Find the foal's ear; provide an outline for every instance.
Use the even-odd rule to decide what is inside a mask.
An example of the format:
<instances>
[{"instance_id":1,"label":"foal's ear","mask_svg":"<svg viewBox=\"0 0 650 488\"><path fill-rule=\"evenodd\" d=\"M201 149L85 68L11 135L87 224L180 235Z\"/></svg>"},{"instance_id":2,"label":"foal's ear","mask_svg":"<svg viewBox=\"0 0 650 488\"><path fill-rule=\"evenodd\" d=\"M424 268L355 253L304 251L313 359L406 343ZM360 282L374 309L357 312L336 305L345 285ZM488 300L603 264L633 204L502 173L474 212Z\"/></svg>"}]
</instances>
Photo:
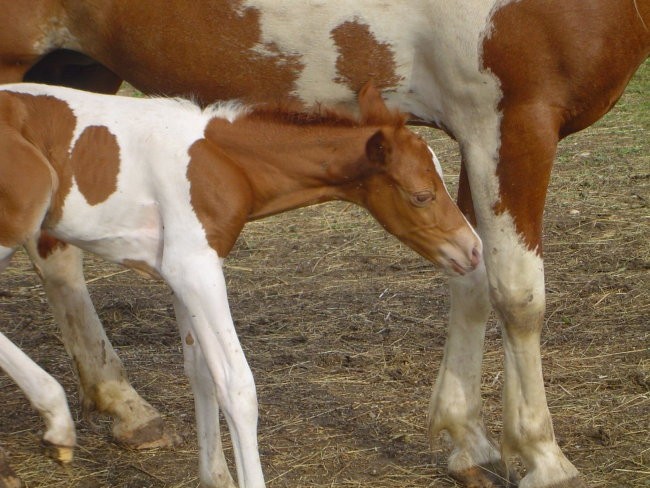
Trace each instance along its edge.
<instances>
[{"instance_id":1,"label":"foal's ear","mask_svg":"<svg viewBox=\"0 0 650 488\"><path fill-rule=\"evenodd\" d=\"M389 141L385 136L382 130L379 130L369 138L366 144L366 157L370 162L381 165L385 165L390 151Z\"/></svg>"},{"instance_id":2,"label":"foal's ear","mask_svg":"<svg viewBox=\"0 0 650 488\"><path fill-rule=\"evenodd\" d=\"M372 81L368 81L359 92L358 99L360 110L362 123L368 125L387 125L392 124L395 120L395 115L386 106L382 98L380 93L374 85Z\"/></svg>"}]
</instances>

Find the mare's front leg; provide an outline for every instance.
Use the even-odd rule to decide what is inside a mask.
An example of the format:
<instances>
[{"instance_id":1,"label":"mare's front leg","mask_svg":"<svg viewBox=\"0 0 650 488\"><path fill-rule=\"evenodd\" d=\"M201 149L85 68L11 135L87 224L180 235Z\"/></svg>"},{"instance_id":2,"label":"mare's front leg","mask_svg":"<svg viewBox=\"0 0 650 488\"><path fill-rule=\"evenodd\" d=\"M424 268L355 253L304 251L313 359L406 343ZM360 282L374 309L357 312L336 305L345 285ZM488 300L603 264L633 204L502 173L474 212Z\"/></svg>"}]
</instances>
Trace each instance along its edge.
<instances>
[{"instance_id":1,"label":"mare's front leg","mask_svg":"<svg viewBox=\"0 0 650 488\"><path fill-rule=\"evenodd\" d=\"M62 243L43 233L39 241L32 239L25 246L42 281L57 324L60 328L66 349L73 360L79 379L84 411L96 410L114 417L113 436L117 442L135 449L168 446L172 445L175 438L166 432L160 414L134 390L128 381L126 373L121 362L107 337L90 298L83 275L81 250Z\"/></svg>"},{"instance_id":2,"label":"mare's front leg","mask_svg":"<svg viewBox=\"0 0 650 488\"><path fill-rule=\"evenodd\" d=\"M440 431L447 430L455 446L448 460L448 472L465 486L493 487L506 486L516 486L518 479L515 472L509 473L497 446L488 436L483 423L481 409L481 372L486 324L491 309L485 264L483 260L478 268L466 276L451 278L450 283L450 313L447 338L443 357L429 407L429 437L432 445ZM464 160L460 178L458 196L458 205L475 227L476 221Z\"/></svg>"},{"instance_id":3,"label":"mare's front leg","mask_svg":"<svg viewBox=\"0 0 650 488\"><path fill-rule=\"evenodd\" d=\"M477 269L468 275L450 279L450 297L451 305L448 332L443 358L429 405L429 437L432 444L441 430L446 430L451 437L454 447L448 461L448 470L450 475L468 487L485 487L516 486L517 478L514 473L509 473L503 462L498 448L486 433L481 416L481 368L486 322L491 310L485 267L482 262Z\"/></svg>"},{"instance_id":4,"label":"mare's front leg","mask_svg":"<svg viewBox=\"0 0 650 488\"><path fill-rule=\"evenodd\" d=\"M219 422L219 408L217 400L217 392L205 359L200 347L193 334L190 315L186 307L174 295L174 306L183 348L185 372L189 379L194 397L195 405L196 429L198 434L200 479L204 485L225 488L235 488L236 486L229 471L223 451Z\"/></svg>"},{"instance_id":5,"label":"mare's front leg","mask_svg":"<svg viewBox=\"0 0 650 488\"><path fill-rule=\"evenodd\" d=\"M500 124L494 119L474 133L484 134L483 144L476 141L461 141L480 235L483 239L490 300L501 322L505 356L503 423L502 445L504 454L517 454L525 464L526 474L520 484L520 488L572 488L584 486L575 467L567 460L557 444L546 399L542 374L540 339L545 307L544 270L541 255L542 219L545 196L558 139L559 115L553 108L534 104L527 106L503 107ZM478 378L471 390L477 391Z\"/></svg>"},{"instance_id":6,"label":"mare's front leg","mask_svg":"<svg viewBox=\"0 0 650 488\"><path fill-rule=\"evenodd\" d=\"M193 388L200 395L195 399L197 415L203 415L203 419L198 420L202 484L211 488L222 488L232 482L225 473L218 435L218 406L222 407L230 431L236 463L239 488L260 488L265 487L257 443L257 430L258 408L254 380L238 339L228 306L225 281L218 256L212 249L177 249L170 246L163 251L162 275L172 288L179 304L181 322L190 324L189 330L182 329L185 353L191 355L185 359Z\"/></svg>"}]
</instances>

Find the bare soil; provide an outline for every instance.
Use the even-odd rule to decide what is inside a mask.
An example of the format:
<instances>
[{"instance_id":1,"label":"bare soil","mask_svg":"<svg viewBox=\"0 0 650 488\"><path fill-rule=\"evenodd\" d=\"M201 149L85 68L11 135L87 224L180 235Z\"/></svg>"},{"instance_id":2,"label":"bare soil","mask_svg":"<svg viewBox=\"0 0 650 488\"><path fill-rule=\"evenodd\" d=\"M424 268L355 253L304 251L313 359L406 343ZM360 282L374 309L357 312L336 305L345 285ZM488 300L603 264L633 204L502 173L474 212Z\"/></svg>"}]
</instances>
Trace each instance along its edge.
<instances>
[{"instance_id":1,"label":"bare soil","mask_svg":"<svg viewBox=\"0 0 650 488\"><path fill-rule=\"evenodd\" d=\"M289 213L248 225L226 267L232 313L257 382L260 411L259 441L268 487L456 487L446 473L447 440L442 435L430 449L426 434L426 408L444 346L448 303L446 279L428 263L387 234L361 210L346 204L328 204ZM650 107L647 95L650 84L650 63L646 62L614 111L594 127L562 142L548 198L545 226L546 241L547 309L543 345L546 391L559 443L592 487L650 487L650 208ZM127 451L111 443L109 419L82 417L73 371L35 274L22 252L0 279L0 320L2 330L63 384L78 424L78 447L73 465L63 468L42 455L39 446L42 422L9 377L0 374L0 443L11 455L11 463L29 487L194 487L198 485L193 400L182 367L182 357L168 288L88 255L85 272L98 312L138 391L154 405L186 440L177 450ZM483 384L485 422L497 439L501 430L502 350L497 322L488 324ZM443 162L452 189L457 181L459 158L455 144L437 131L423 131Z\"/></svg>"}]
</instances>

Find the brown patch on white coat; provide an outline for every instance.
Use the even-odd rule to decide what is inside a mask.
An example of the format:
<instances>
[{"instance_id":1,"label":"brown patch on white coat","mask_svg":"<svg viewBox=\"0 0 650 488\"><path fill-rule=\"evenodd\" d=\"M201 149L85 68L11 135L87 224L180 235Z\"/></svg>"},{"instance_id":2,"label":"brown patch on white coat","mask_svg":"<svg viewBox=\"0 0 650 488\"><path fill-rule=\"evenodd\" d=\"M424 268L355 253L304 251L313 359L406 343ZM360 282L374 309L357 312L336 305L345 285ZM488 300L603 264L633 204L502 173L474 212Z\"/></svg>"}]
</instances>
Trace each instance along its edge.
<instances>
[{"instance_id":1,"label":"brown patch on white coat","mask_svg":"<svg viewBox=\"0 0 650 488\"><path fill-rule=\"evenodd\" d=\"M114 135L105 126L89 126L84 129L72 148L70 160L73 175L80 191L89 205L98 205L110 197L117 190L117 180L120 163L120 149Z\"/></svg>"},{"instance_id":2,"label":"brown patch on white coat","mask_svg":"<svg viewBox=\"0 0 650 488\"><path fill-rule=\"evenodd\" d=\"M390 44L378 41L371 31L369 26L359 21L359 20L345 22L332 29L331 36L335 43L339 54L336 61L337 76L335 81L346 85L355 92L365 85L368 79L372 79L377 88L388 89L397 87L402 79L397 75L395 57ZM362 63L358 62L361 57Z\"/></svg>"}]
</instances>

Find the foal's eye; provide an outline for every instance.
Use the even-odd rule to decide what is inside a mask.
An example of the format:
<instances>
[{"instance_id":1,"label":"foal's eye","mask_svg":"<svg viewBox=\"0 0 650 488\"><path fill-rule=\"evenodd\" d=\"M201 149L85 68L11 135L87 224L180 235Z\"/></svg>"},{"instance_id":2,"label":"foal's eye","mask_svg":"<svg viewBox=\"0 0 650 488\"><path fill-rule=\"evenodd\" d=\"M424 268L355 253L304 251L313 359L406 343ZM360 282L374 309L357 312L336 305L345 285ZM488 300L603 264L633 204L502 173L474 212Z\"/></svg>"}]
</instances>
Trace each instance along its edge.
<instances>
[{"instance_id":1,"label":"foal's eye","mask_svg":"<svg viewBox=\"0 0 650 488\"><path fill-rule=\"evenodd\" d=\"M411 198L411 203L418 207L424 207L431 203L434 199L434 192L427 190L421 191L412 193Z\"/></svg>"}]
</instances>

